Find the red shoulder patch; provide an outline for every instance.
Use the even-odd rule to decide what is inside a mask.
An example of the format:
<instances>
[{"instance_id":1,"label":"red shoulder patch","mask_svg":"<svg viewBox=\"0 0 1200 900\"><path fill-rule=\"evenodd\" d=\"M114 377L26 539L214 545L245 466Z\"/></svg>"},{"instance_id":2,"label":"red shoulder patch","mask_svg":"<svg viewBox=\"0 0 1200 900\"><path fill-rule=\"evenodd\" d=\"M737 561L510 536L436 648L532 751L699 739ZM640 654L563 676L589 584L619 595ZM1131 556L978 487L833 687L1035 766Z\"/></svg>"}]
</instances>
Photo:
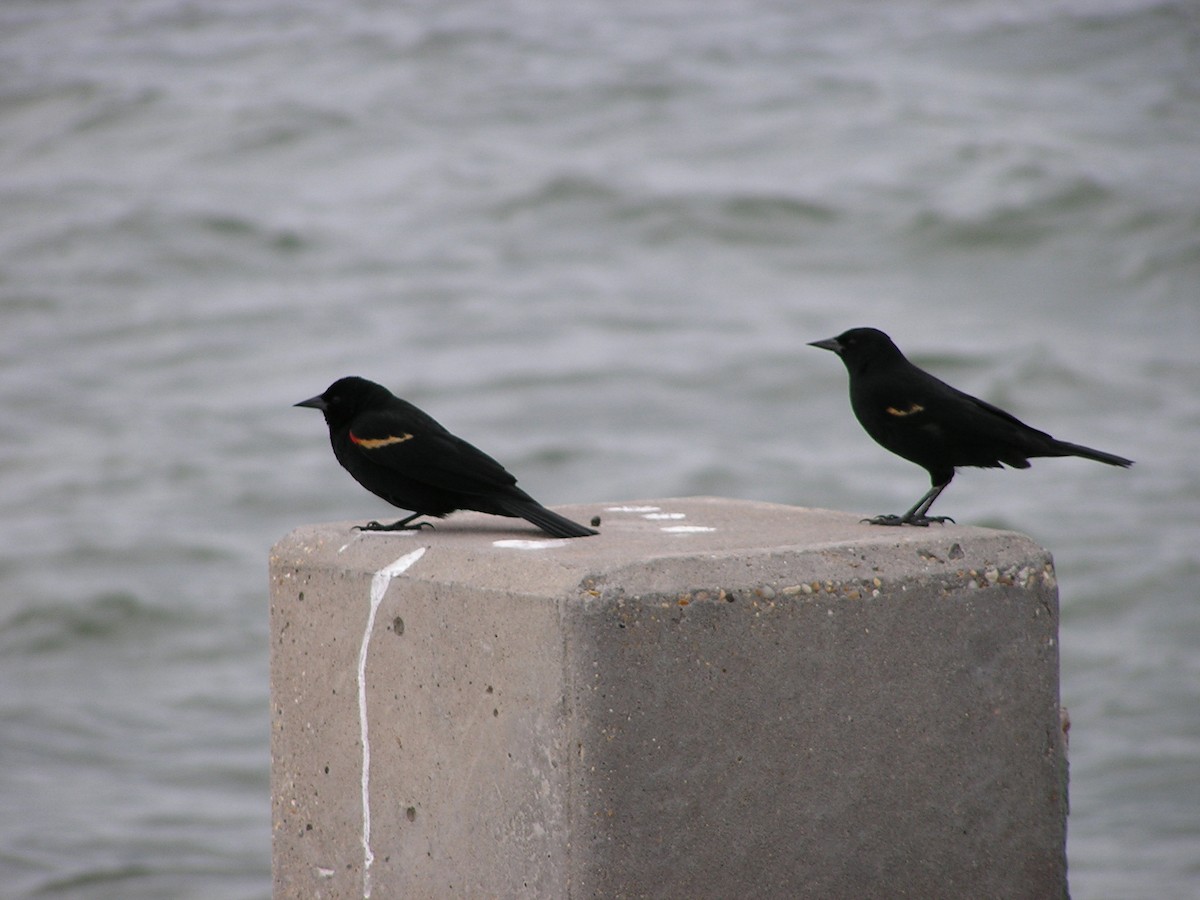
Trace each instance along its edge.
<instances>
[{"instance_id":1,"label":"red shoulder patch","mask_svg":"<svg viewBox=\"0 0 1200 900\"><path fill-rule=\"evenodd\" d=\"M407 433L381 438L361 438L357 436L351 431L349 437L352 443L369 450L376 449L405 442L415 437L411 433Z\"/></svg>"}]
</instances>

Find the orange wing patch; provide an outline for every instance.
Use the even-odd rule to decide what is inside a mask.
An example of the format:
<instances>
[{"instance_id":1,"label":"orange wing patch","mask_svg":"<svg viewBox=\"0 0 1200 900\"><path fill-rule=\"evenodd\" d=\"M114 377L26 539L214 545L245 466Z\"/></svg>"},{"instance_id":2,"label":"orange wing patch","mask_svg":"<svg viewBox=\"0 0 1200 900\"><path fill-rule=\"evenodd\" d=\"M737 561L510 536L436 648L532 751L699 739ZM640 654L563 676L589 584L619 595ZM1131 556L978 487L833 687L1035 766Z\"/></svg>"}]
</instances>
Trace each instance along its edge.
<instances>
[{"instance_id":1,"label":"orange wing patch","mask_svg":"<svg viewBox=\"0 0 1200 900\"><path fill-rule=\"evenodd\" d=\"M405 433L400 435L390 436L382 438L360 438L350 431L349 436L351 441L355 444L366 449L377 449L388 446L405 442L415 437L410 433Z\"/></svg>"},{"instance_id":2,"label":"orange wing patch","mask_svg":"<svg viewBox=\"0 0 1200 900\"><path fill-rule=\"evenodd\" d=\"M897 417L906 417L923 411L924 407L919 404L914 402L906 409L901 409L890 406L886 408L886 412Z\"/></svg>"}]
</instances>

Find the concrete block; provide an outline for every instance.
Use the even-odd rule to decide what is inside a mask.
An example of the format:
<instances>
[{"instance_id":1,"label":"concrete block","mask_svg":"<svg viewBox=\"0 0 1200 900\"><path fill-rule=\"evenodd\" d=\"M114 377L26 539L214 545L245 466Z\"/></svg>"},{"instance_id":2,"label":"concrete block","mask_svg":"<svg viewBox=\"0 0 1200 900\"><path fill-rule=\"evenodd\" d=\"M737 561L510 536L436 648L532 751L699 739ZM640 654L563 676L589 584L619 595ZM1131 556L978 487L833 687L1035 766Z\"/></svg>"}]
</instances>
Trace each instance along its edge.
<instances>
[{"instance_id":1,"label":"concrete block","mask_svg":"<svg viewBox=\"0 0 1200 900\"><path fill-rule=\"evenodd\" d=\"M363 534L343 523L301 527L274 546L271 561L271 642L273 859L276 898L423 897L1065 897L1066 758L1059 711L1056 583L1050 555L1021 534L968 527L884 528L862 524L857 515L709 497L563 508L576 521L603 515L600 537L548 541L521 522L462 512L420 533Z\"/></svg>"}]
</instances>

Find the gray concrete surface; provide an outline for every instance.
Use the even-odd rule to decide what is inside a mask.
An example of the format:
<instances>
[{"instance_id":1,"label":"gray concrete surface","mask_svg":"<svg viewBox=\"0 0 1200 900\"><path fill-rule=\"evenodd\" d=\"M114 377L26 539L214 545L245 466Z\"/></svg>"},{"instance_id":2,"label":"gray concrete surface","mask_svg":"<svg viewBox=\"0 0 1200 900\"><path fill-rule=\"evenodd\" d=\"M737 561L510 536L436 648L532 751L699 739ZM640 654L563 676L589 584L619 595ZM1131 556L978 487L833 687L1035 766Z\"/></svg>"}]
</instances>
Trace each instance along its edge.
<instances>
[{"instance_id":1,"label":"gray concrete surface","mask_svg":"<svg viewBox=\"0 0 1200 900\"><path fill-rule=\"evenodd\" d=\"M580 522L602 515L600 537L549 541L522 522L461 512L420 534L361 534L344 523L302 527L276 544L271 557L271 642L273 858L276 897L855 897L1059 897L1065 895L1066 762L1058 699L1057 592L1050 555L1020 534L952 525L901 529L868 526L846 513L710 498L564 507Z\"/></svg>"}]
</instances>

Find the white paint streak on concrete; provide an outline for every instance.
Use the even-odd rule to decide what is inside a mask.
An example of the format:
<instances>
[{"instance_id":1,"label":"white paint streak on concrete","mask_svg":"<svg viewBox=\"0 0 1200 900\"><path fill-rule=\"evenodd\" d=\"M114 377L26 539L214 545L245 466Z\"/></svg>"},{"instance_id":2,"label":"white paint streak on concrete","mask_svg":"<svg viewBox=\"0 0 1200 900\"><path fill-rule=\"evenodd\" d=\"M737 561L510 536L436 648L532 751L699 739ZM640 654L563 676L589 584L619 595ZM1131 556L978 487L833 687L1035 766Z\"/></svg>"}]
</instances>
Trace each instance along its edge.
<instances>
[{"instance_id":1,"label":"white paint streak on concrete","mask_svg":"<svg viewBox=\"0 0 1200 900\"><path fill-rule=\"evenodd\" d=\"M660 510L660 507L654 506L617 506L613 507L607 507L604 511L611 512L628 512L641 513L656 512Z\"/></svg>"},{"instance_id":2,"label":"white paint streak on concrete","mask_svg":"<svg viewBox=\"0 0 1200 900\"><path fill-rule=\"evenodd\" d=\"M687 517L685 513L654 512L645 514L642 517L650 520L681 520Z\"/></svg>"},{"instance_id":3,"label":"white paint streak on concrete","mask_svg":"<svg viewBox=\"0 0 1200 900\"><path fill-rule=\"evenodd\" d=\"M362 794L362 845L364 854L363 875L363 900L369 900L371 893L371 867L375 858L370 843L371 824L369 783L370 769L370 752L365 675L369 644L379 606L387 590L391 579L403 573L425 553L426 547L421 547L399 558L389 565L375 572L371 581L369 613L359 653L357 678L362 754L361 788Z\"/></svg>"},{"instance_id":4,"label":"white paint streak on concrete","mask_svg":"<svg viewBox=\"0 0 1200 900\"><path fill-rule=\"evenodd\" d=\"M564 539L538 540L514 540L501 540L493 541L493 546L501 548L535 550L563 546L568 542Z\"/></svg>"},{"instance_id":5,"label":"white paint streak on concrete","mask_svg":"<svg viewBox=\"0 0 1200 900\"><path fill-rule=\"evenodd\" d=\"M670 526L661 528L662 531L670 533L696 533L713 532L717 530L713 527L701 526L682 525L680 526Z\"/></svg>"}]
</instances>

